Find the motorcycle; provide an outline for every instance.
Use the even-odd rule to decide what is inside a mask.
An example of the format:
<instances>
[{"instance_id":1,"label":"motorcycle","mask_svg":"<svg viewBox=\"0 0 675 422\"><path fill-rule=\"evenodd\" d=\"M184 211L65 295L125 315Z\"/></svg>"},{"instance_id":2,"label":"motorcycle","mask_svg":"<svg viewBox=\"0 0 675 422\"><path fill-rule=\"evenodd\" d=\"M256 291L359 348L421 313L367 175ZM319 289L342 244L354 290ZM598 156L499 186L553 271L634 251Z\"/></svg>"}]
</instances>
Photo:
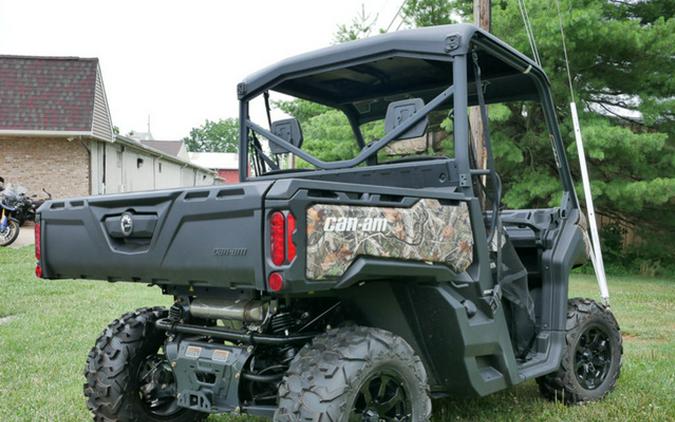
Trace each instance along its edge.
<instances>
[{"instance_id":1,"label":"motorcycle","mask_svg":"<svg viewBox=\"0 0 675 422\"><path fill-rule=\"evenodd\" d=\"M10 186L0 192L0 207L1 211L0 224L0 247L8 246L14 242L19 235L20 225L19 220L14 217L14 214L21 203L20 192L16 189Z\"/></svg>"},{"instance_id":2,"label":"motorcycle","mask_svg":"<svg viewBox=\"0 0 675 422\"><path fill-rule=\"evenodd\" d=\"M41 191L43 191L47 198L41 199L35 199L37 195L28 196L24 193L20 193L19 197L20 201L19 205L13 216L19 221L20 226L22 226L28 221L35 221L36 213L37 209L47 200L52 200L52 195L44 189Z\"/></svg>"}]
</instances>

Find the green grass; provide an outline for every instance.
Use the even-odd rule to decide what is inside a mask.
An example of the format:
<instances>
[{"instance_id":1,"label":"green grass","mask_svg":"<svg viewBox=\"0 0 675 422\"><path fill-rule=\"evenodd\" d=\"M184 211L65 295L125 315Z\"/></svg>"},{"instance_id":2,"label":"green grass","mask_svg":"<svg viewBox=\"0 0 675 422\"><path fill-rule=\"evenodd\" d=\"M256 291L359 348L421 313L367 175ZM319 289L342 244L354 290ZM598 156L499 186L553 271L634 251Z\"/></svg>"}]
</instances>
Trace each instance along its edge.
<instances>
[{"instance_id":1,"label":"green grass","mask_svg":"<svg viewBox=\"0 0 675 422\"><path fill-rule=\"evenodd\" d=\"M43 281L33 277L32 248L0 249L0 396L0 421L47 420L76 421L90 420L82 394L84 360L94 340L109 322L124 312L146 305L169 305L168 298L161 296L158 289L127 283L112 284L88 281ZM612 307L623 331L625 352L622 375L614 392L605 401L579 406L568 407L540 399L534 381L529 381L509 390L482 399L464 400L446 400L434 402L434 420L559 420L563 421L628 420L675 420L675 280L635 277L614 277L609 280L612 297ZM591 276L575 275L571 283L571 295L597 298L597 288ZM211 421L248 420L243 418L211 417Z\"/></svg>"}]
</instances>

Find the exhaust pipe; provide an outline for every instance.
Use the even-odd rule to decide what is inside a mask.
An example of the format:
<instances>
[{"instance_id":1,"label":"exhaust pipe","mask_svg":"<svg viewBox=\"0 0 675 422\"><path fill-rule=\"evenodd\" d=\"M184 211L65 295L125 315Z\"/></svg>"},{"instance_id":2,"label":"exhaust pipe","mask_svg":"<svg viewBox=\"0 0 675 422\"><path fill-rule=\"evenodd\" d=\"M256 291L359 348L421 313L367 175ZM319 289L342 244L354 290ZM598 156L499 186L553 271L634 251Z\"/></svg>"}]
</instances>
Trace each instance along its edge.
<instances>
[{"instance_id":1,"label":"exhaust pipe","mask_svg":"<svg viewBox=\"0 0 675 422\"><path fill-rule=\"evenodd\" d=\"M190 315L198 318L228 320L236 320L245 322L256 323L263 322L268 308L267 304L257 300L228 300L213 298L195 298L190 305Z\"/></svg>"}]
</instances>

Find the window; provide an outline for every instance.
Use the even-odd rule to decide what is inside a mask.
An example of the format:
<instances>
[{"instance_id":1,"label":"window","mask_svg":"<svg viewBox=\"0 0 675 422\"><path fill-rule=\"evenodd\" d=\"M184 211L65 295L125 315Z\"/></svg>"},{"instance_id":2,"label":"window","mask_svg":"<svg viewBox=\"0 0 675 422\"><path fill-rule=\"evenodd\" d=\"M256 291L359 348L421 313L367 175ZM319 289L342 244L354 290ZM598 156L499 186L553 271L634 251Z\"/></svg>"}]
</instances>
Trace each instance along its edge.
<instances>
[{"instance_id":1,"label":"window","mask_svg":"<svg viewBox=\"0 0 675 422\"><path fill-rule=\"evenodd\" d=\"M362 151L347 116L343 110L322 105L308 100L296 98L286 95L275 98L278 93L271 92L270 102L273 121L282 118L295 117L298 121L303 137L301 149L318 159L327 162L353 159ZM446 106L429 113L429 122L424 135L418 138L393 142L378 152L376 162L382 164L390 161L406 159L410 160L427 158L431 156L454 157L454 146L452 130L452 119ZM262 151L277 163L280 170L297 168L302 169L312 169L316 167L298 157L285 153L275 155L271 153L270 143L262 134L255 134ZM361 124L359 128L366 145L381 139L385 134L384 116ZM404 99L403 95L379 99L371 104L361 104L364 113L368 110L373 110L373 114L381 115L385 113L389 104L393 101ZM267 119L264 102L258 97L250 102L253 116L263 121ZM251 144L249 151L249 159L254 173L262 174L258 170L269 165L269 161L257 160L252 153L255 145ZM360 166L369 165L364 162Z\"/></svg>"},{"instance_id":2,"label":"window","mask_svg":"<svg viewBox=\"0 0 675 422\"><path fill-rule=\"evenodd\" d=\"M452 119L448 110L438 110L429 114L429 122L424 135L420 137L393 141L378 153L378 163L382 163L405 159L413 159L416 157L442 157L453 158L455 154L454 148L453 129L453 124ZM384 135L383 128L379 137ZM374 122L378 124L382 121Z\"/></svg>"},{"instance_id":3,"label":"window","mask_svg":"<svg viewBox=\"0 0 675 422\"><path fill-rule=\"evenodd\" d=\"M137 168L139 169L143 166L144 160L141 158L137 158Z\"/></svg>"},{"instance_id":4,"label":"window","mask_svg":"<svg viewBox=\"0 0 675 422\"><path fill-rule=\"evenodd\" d=\"M508 208L512 209L553 207L558 205L562 192L555 155L552 151L552 147L543 109L538 101L512 101L489 105L488 109L489 129L497 171L503 181L502 192L502 202Z\"/></svg>"}]
</instances>

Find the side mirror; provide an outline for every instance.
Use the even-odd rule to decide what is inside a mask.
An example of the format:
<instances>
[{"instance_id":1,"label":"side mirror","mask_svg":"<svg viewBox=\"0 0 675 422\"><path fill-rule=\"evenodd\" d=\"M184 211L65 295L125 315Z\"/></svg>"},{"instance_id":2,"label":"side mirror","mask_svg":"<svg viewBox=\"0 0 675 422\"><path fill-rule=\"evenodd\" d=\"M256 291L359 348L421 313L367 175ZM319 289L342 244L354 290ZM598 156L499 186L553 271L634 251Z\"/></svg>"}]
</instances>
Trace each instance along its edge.
<instances>
[{"instance_id":1,"label":"side mirror","mask_svg":"<svg viewBox=\"0 0 675 422\"><path fill-rule=\"evenodd\" d=\"M298 120L294 118L290 118L273 122L271 128L271 132L298 148L301 148L303 141L303 135ZM280 146L270 141L269 145L270 149L273 154L283 154L289 152Z\"/></svg>"}]
</instances>

